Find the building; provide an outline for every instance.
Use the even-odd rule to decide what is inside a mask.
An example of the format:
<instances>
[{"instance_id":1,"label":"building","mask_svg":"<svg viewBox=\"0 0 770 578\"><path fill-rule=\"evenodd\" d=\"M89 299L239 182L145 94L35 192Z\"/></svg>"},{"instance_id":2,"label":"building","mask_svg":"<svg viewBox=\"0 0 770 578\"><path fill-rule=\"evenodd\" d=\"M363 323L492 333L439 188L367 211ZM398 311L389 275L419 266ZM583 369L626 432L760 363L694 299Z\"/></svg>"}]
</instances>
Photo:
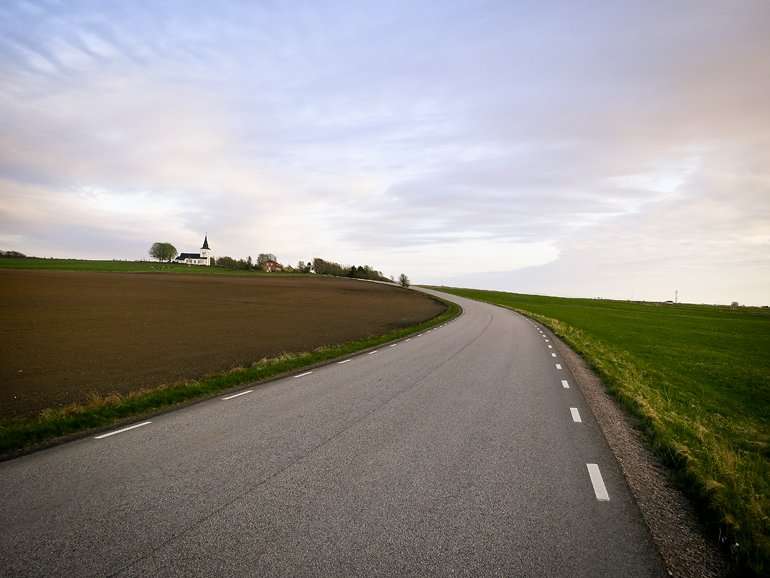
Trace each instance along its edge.
<instances>
[{"instance_id":1,"label":"building","mask_svg":"<svg viewBox=\"0 0 770 578\"><path fill-rule=\"evenodd\" d=\"M263 271L268 272L274 272L283 270L283 266L279 263L273 260L268 260L263 262L262 267Z\"/></svg>"},{"instance_id":2,"label":"building","mask_svg":"<svg viewBox=\"0 0 770 578\"><path fill-rule=\"evenodd\" d=\"M207 235L206 235L202 246L199 253L180 253L174 261L175 263L204 266L210 266L213 261L213 256L208 244Z\"/></svg>"}]
</instances>

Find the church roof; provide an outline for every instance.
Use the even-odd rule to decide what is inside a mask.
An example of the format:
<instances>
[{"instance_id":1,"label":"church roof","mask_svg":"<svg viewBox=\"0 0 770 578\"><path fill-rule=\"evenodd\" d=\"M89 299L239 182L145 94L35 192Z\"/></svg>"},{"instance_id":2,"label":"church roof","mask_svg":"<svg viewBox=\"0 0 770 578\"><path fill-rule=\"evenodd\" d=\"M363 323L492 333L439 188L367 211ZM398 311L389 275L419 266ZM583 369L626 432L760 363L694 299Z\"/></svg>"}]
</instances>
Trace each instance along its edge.
<instances>
[{"instance_id":1,"label":"church roof","mask_svg":"<svg viewBox=\"0 0 770 578\"><path fill-rule=\"evenodd\" d=\"M180 253L176 259L177 260L183 260L189 258L200 259L201 257L199 253Z\"/></svg>"},{"instance_id":2,"label":"church roof","mask_svg":"<svg viewBox=\"0 0 770 578\"><path fill-rule=\"evenodd\" d=\"M207 237L207 233L204 239L203 246L202 245L201 249L210 249L208 245Z\"/></svg>"}]
</instances>

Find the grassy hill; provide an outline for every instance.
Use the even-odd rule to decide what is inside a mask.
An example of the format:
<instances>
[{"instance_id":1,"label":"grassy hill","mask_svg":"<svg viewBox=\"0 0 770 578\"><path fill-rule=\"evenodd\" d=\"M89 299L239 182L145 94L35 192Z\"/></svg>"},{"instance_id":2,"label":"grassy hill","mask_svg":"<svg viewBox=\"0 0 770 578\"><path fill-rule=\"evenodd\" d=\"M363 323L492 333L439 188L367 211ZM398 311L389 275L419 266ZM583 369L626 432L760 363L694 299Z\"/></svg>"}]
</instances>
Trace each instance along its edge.
<instances>
[{"instance_id":1,"label":"grassy hill","mask_svg":"<svg viewBox=\"0 0 770 578\"><path fill-rule=\"evenodd\" d=\"M53 270L83 271L124 272L159 272L193 274L214 275L275 275L275 273L264 273L260 271L233 270L220 267L209 267L148 261L96 260L73 259L38 258L1 258L0 263L0 269L30 269Z\"/></svg>"},{"instance_id":2,"label":"grassy hill","mask_svg":"<svg viewBox=\"0 0 770 578\"><path fill-rule=\"evenodd\" d=\"M597 370L613 394L647 426L650 442L661 457L673 467L683 487L702 505L708 522L723 536L728 536L735 559L762 576L770 569L770 310L766 308L735 308L700 305L644 303L587 299L560 298L478 290L440 287L442 291L516 309L541 321L563 338Z\"/></svg>"}]
</instances>

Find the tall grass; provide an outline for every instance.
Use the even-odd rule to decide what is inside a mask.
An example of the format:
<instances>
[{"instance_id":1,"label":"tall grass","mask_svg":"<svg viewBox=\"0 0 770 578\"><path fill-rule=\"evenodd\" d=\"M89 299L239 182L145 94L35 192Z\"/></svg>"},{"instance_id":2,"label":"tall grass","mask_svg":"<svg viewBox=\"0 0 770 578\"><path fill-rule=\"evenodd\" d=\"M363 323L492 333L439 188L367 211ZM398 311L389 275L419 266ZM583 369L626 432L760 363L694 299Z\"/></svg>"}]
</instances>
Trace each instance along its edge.
<instances>
[{"instance_id":1,"label":"tall grass","mask_svg":"<svg viewBox=\"0 0 770 578\"><path fill-rule=\"evenodd\" d=\"M714 536L729 550L739 574L768 575L770 568L770 313L767 309L639 303L583 299L570 299L442 287L447 292L512 308L547 325L593 366L614 396L645 425L648 441L657 454L670 466L679 484L695 501Z\"/></svg>"}]
</instances>

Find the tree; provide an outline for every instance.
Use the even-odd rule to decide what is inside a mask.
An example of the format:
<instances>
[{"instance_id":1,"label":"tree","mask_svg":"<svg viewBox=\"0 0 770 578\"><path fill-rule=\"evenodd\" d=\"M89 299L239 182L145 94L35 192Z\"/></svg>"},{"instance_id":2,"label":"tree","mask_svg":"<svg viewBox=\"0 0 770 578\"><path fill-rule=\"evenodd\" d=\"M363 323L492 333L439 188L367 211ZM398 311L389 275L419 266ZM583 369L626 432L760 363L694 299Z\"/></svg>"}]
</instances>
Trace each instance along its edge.
<instances>
[{"instance_id":1,"label":"tree","mask_svg":"<svg viewBox=\"0 0 770 578\"><path fill-rule=\"evenodd\" d=\"M158 259L158 261L162 261L163 253L162 243L158 242L154 242L151 247L149 251L149 255L154 258Z\"/></svg>"},{"instance_id":2,"label":"tree","mask_svg":"<svg viewBox=\"0 0 770 578\"><path fill-rule=\"evenodd\" d=\"M253 268L253 263L252 258L249 254L247 261L248 268L249 270Z\"/></svg>"},{"instance_id":3,"label":"tree","mask_svg":"<svg viewBox=\"0 0 770 578\"><path fill-rule=\"evenodd\" d=\"M268 261L276 261L277 263L277 257L273 254L266 254L262 253L258 255L257 263L258 267L262 268L264 264Z\"/></svg>"},{"instance_id":4,"label":"tree","mask_svg":"<svg viewBox=\"0 0 770 578\"><path fill-rule=\"evenodd\" d=\"M409 279L406 274L402 273L399 278L399 282L402 287L409 287L410 283Z\"/></svg>"},{"instance_id":5,"label":"tree","mask_svg":"<svg viewBox=\"0 0 770 578\"><path fill-rule=\"evenodd\" d=\"M237 261L231 257L227 256L222 256L216 259L216 265L219 267L234 269L237 267Z\"/></svg>"},{"instance_id":6,"label":"tree","mask_svg":"<svg viewBox=\"0 0 770 578\"><path fill-rule=\"evenodd\" d=\"M154 242L149 251L150 256L157 259L160 261L170 261L178 255L177 249L170 243L166 242Z\"/></svg>"}]
</instances>

